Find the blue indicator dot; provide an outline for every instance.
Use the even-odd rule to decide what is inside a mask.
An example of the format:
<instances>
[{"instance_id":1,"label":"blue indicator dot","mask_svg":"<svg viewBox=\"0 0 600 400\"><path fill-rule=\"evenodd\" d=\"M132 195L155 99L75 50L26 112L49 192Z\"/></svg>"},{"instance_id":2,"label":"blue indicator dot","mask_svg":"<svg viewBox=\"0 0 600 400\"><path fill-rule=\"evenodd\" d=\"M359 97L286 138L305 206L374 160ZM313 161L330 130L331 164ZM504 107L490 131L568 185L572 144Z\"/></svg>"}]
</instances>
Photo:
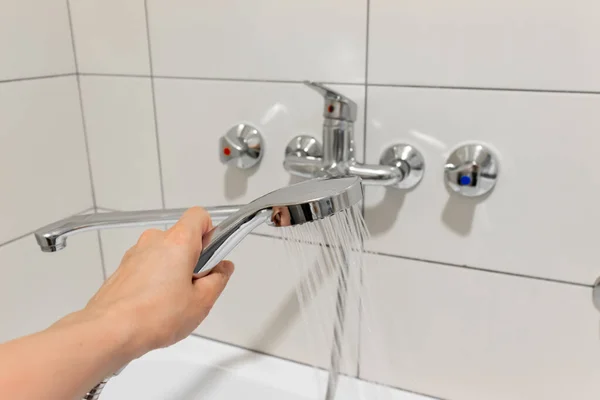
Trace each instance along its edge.
<instances>
[{"instance_id":1,"label":"blue indicator dot","mask_svg":"<svg viewBox=\"0 0 600 400\"><path fill-rule=\"evenodd\" d=\"M467 186L471 184L471 178L472 177L464 175L466 176L461 176L459 180L459 184L463 186Z\"/></svg>"}]
</instances>

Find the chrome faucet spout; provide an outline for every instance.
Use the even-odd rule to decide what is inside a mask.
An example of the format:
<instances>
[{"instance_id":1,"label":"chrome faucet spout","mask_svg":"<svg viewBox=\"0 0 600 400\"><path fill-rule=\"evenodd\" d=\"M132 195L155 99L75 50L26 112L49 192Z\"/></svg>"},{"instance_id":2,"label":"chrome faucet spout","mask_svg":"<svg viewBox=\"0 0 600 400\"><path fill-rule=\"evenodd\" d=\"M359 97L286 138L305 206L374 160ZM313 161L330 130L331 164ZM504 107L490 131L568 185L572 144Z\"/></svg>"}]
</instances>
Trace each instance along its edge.
<instances>
[{"instance_id":1,"label":"chrome faucet spout","mask_svg":"<svg viewBox=\"0 0 600 400\"><path fill-rule=\"evenodd\" d=\"M54 252L65 248L67 237L77 233L93 230L128 227L136 227L176 223L186 210L184 207L179 209L134 211L118 212L113 212L79 215L72 216L45 226L37 230L34 235L42 251L47 252ZM215 225L237 212L242 206L235 205L229 206L206 207L206 209Z\"/></svg>"}]
</instances>

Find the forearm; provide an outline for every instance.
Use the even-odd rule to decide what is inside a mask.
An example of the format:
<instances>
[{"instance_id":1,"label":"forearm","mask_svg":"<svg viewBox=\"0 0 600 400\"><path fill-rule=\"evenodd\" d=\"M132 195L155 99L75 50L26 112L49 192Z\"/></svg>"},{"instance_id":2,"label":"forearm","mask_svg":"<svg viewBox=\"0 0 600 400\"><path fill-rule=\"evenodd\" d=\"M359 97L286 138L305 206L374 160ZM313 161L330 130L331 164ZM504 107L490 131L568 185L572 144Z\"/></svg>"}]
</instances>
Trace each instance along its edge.
<instances>
[{"instance_id":1,"label":"forearm","mask_svg":"<svg viewBox=\"0 0 600 400\"><path fill-rule=\"evenodd\" d=\"M143 352L134 341L133 328L127 320L114 314L96 314L85 310L67 316L43 332L38 333L0 345L0 398L16 400L36 400L40 399L57 400L69 400L79 398L100 381L113 373Z\"/></svg>"},{"instance_id":2,"label":"forearm","mask_svg":"<svg viewBox=\"0 0 600 400\"><path fill-rule=\"evenodd\" d=\"M233 264L223 261L202 279L192 280L192 273L202 249L203 235L212 229L211 220L207 212L199 208L191 208L169 231L147 230L124 256L117 271L108 278L84 310L67 316L43 332L0 345L0 399L21 400L70 400L80 398L94 386L134 359L155 348L166 347L188 336L208 314L212 306L223 290L233 271Z\"/></svg>"}]
</instances>

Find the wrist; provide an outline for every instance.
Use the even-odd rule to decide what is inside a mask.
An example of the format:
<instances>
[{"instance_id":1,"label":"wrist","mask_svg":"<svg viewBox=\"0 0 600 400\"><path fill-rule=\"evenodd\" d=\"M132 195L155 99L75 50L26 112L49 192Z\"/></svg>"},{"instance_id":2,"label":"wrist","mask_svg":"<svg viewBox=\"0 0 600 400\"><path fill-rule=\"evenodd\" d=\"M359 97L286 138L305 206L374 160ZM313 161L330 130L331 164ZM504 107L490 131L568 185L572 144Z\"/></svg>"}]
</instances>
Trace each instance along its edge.
<instances>
[{"instance_id":1,"label":"wrist","mask_svg":"<svg viewBox=\"0 0 600 400\"><path fill-rule=\"evenodd\" d=\"M81 310L67 316L56 324L58 326L66 325L77 326L86 337L93 337L97 344L114 360L116 369L139 357L147 352L142 343L139 342L133 318L129 318L126 313L118 310L109 308L105 309L99 309L87 307Z\"/></svg>"},{"instance_id":2,"label":"wrist","mask_svg":"<svg viewBox=\"0 0 600 400\"><path fill-rule=\"evenodd\" d=\"M108 309L98 314L96 323L101 332L106 332L108 339L114 347L117 356L122 360L124 364L129 362L145 354L146 350L143 345L139 340L139 336L133 319L126 312L122 312L116 309Z\"/></svg>"}]
</instances>

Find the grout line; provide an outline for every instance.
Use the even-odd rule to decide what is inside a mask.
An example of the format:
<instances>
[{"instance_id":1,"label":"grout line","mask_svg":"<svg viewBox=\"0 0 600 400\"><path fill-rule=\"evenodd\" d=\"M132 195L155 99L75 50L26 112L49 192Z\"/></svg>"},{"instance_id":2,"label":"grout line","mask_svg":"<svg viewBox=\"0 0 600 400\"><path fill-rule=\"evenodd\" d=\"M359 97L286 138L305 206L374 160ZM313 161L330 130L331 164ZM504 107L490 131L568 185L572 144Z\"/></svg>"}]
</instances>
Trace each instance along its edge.
<instances>
[{"instance_id":1,"label":"grout line","mask_svg":"<svg viewBox=\"0 0 600 400\"><path fill-rule=\"evenodd\" d=\"M174 80L191 80L206 81L229 82L256 83L271 83L294 84L304 84L304 80L282 80L260 79L233 78L211 77L172 76L160 75L127 74L96 73L95 73L81 73L81 75L88 76L124 77L139 78L171 79ZM364 86L365 83L324 81L320 83L332 85Z\"/></svg>"},{"instance_id":2,"label":"grout line","mask_svg":"<svg viewBox=\"0 0 600 400\"><path fill-rule=\"evenodd\" d=\"M104 281L108 278L106 268L103 246L103 244L100 230L96 231L98 240L100 254L100 258L102 271L103 279Z\"/></svg>"},{"instance_id":3,"label":"grout line","mask_svg":"<svg viewBox=\"0 0 600 400\"><path fill-rule=\"evenodd\" d=\"M364 90L365 88L364 96L363 137L363 163L366 163L367 135L367 125L368 103L368 83L369 51L369 44L370 22L370 0L366 0L367 9L366 12L366 36L365 59L365 65ZM364 216L364 201L363 203L362 210Z\"/></svg>"},{"instance_id":4,"label":"grout line","mask_svg":"<svg viewBox=\"0 0 600 400\"><path fill-rule=\"evenodd\" d=\"M18 78L14 78L2 80L0 80L0 84L5 83L20 82L25 81L38 80L63 77L75 76L77 74L75 73L63 73L61 74L43 75L39 76L35 76Z\"/></svg>"},{"instance_id":5,"label":"grout line","mask_svg":"<svg viewBox=\"0 0 600 400\"><path fill-rule=\"evenodd\" d=\"M396 258L401 259L426 263L445 267L449 267L495 274L541 281L552 283L563 284L580 287L589 288L593 288L593 284L586 284L578 282L536 276L532 275L501 271L484 268L434 260L415 257L398 255L389 253L365 250L365 254L369 254L392 258ZM281 236L257 232L251 232L250 235L260 237L272 239L281 240ZM107 211L118 211L120 210L109 209L102 207L100 209ZM313 245L317 243L309 243Z\"/></svg>"},{"instance_id":6,"label":"grout line","mask_svg":"<svg viewBox=\"0 0 600 400\"><path fill-rule=\"evenodd\" d=\"M144 0L144 5L146 25L148 52L150 75L151 91L152 97L153 111L155 130L155 136L159 173L159 179L161 195L161 202L163 210L165 207L165 196L163 172L161 153L157 112L155 88L152 52L149 17L147 0Z\"/></svg>"},{"instance_id":7,"label":"grout line","mask_svg":"<svg viewBox=\"0 0 600 400\"><path fill-rule=\"evenodd\" d=\"M95 212L95 211L94 207L88 207L88 208L76 214L73 215L81 215L91 211L94 212Z\"/></svg>"},{"instance_id":8,"label":"grout line","mask_svg":"<svg viewBox=\"0 0 600 400\"><path fill-rule=\"evenodd\" d=\"M362 157L363 163L366 163L367 147L367 132L368 110L368 79L369 75L368 71L369 63L370 15L370 0L366 0L366 32L365 53L364 102L363 125L363 153ZM358 330L357 334L358 338L357 343L357 367L356 365L357 376L360 377L361 373L361 364L362 322L363 318L362 311L362 293L359 296L358 323ZM364 197L361 206L361 212L364 219L365 216L365 204ZM363 282L363 271L361 268L359 282L362 292Z\"/></svg>"},{"instance_id":9,"label":"grout line","mask_svg":"<svg viewBox=\"0 0 600 400\"><path fill-rule=\"evenodd\" d=\"M83 72L78 73L82 76L101 77L112 77L133 78L152 78L152 75L140 74L135 74L113 73L97 73Z\"/></svg>"},{"instance_id":10,"label":"grout line","mask_svg":"<svg viewBox=\"0 0 600 400\"><path fill-rule=\"evenodd\" d=\"M328 369L310 364L276 355L259 350L232 343L222 340L211 337L204 336L196 332L192 332L191 336L194 336L206 340L232 347L245 350L255 354L265 356L272 357L277 359L282 360L295 364L316 369L321 371L328 372ZM356 378L349 375L345 374L339 374L352 378Z\"/></svg>"},{"instance_id":11,"label":"grout line","mask_svg":"<svg viewBox=\"0 0 600 400\"><path fill-rule=\"evenodd\" d=\"M537 93L554 94L575 94L596 95L600 94L600 91L570 90L548 89L515 88L495 87L460 86L436 85L403 84L392 84L372 83L368 86L377 87L402 88L431 89L450 90L488 91L509 92Z\"/></svg>"},{"instance_id":12,"label":"grout line","mask_svg":"<svg viewBox=\"0 0 600 400\"><path fill-rule=\"evenodd\" d=\"M459 90L482 91L514 92L533 93L560 94L600 95L600 91L567 90L538 89L491 87L459 86L437 85L397 84L371 83L342 82L322 81L321 83L332 85L365 86L370 87L397 88L433 89L444 90ZM233 78L209 77L176 76L154 75L130 74L94 73L86 73L82 72L78 75L85 76L96 76L134 78L148 78L161 79L184 80L212 81L223 82L262 83L304 84L302 80L281 80L259 79ZM65 76L72 75L67 73ZM27 79L36 79L34 78L24 78Z\"/></svg>"},{"instance_id":13,"label":"grout line","mask_svg":"<svg viewBox=\"0 0 600 400\"><path fill-rule=\"evenodd\" d=\"M24 238L30 235L33 235L39 228L21 235L8 240L4 242L0 243L0 248L6 245L8 245ZM93 207L89 207L79 212L69 215L63 218L68 218L77 215L83 214L89 211L93 211L94 209Z\"/></svg>"},{"instance_id":14,"label":"grout line","mask_svg":"<svg viewBox=\"0 0 600 400\"><path fill-rule=\"evenodd\" d=\"M257 232L251 232L250 235L255 236L264 237L264 238L281 239L281 237L279 236L268 234Z\"/></svg>"},{"instance_id":15,"label":"grout line","mask_svg":"<svg viewBox=\"0 0 600 400\"><path fill-rule=\"evenodd\" d=\"M174 76L158 76L157 74L156 78L163 79L175 79L190 80L211 81L234 82L259 83L270 83L293 84L304 84L305 80L287 80L265 79L236 78L208 77L196 77ZM331 85L341 85L360 86L364 86L364 83L349 82L329 81L318 81L321 83Z\"/></svg>"},{"instance_id":16,"label":"grout line","mask_svg":"<svg viewBox=\"0 0 600 400\"><path fill-rule=\"evenodd\" d=\"M547 282L570 285L579 287L592 288L593 284L586 284L578 282L536 276L532 275L515 273L511 272L494 270L490 269L459 264L415 257L405 256L389 253L365 250L365 254L371 254L386 257L402 259L426 263L446 267L450 267L469 270L508 276L530 279ZM279 236L261 233L253 232L250 235L281 240Z\"/></svg>"},{"instance_id":17,"label":"grout line","mask_svg":"<svg viewBox=\"0 0 600 400\"><path fill-rule=\"evenodd\" d=\"M375 255L421 262L431 264L447 267L451 267L482 272L503 275L521 278L531 279L541 281L575 286L579 287L592 288L594 285L557 279L541 277L532 275L501 271L478 267L438 261L414 257L404 256L381 252L370 251L366 251L366 253Z\"/></svg>"},{"instance_id":18,"label":"grout line","mask_svg":"<svg viewBox=\"0 0 600 400\"><path fill-rule=\"evenodd\" d=\"M7 241L0 243L0 248L1 248L6 245L8 245L15 242L20 240L35 233L35 230L34 230L14 238L10 239Z\"/></svg>"},{"instance_id":19,"label":"grout line","mask_svg":"<svg viewBox=\"0 0 600 400\"><path fill-rule=\"evenodd\" d=\"M114 212L120 212L123 210L120 210L109 208L98 206L97 209L97 211Z\"/></svg>"},{"instance_id":20,"label":"grout line","mask_svg":"<svg viewBox=\"0 0 600 400\"><path fill-rule=\"evenodd\" d=\"M87 128L81 84L77 54L74 30L70 5L70 0L66 0L69 23L73 53L76 73L75 76L76 77L79 100L83 134L88 167L88 173L90 181L90 187L94 212L97 208L97 203L95 190L92 169Z\"/></svg>"},{"instance_id":21,"label":"grout line","mask_svg":"<svg viewBox=\"0 0 600 400\"><path fill-rule=\"evenodd\" d=\"M399 390L407 393L419 396L425 397L429 400L429 399L434 400L449 400L451 399L443 398L424 393L391 385L375 381L362 378L359 377L358 379L363 382L364 382L395 390Z\"/></svg>"},{"instance_id":22,"label":"grout line","mask_svg":"<svg viewBox=\"0 0 600 400\"><path fill-rule=\"evenodd\" d=\"M245 350L256 355L266 356L292 363L301 366L325 372L330 372L327 368L322 367L299 361L283 357L255 349L246 347L215 338L205 336L196 332L192 332L190 336L193 336L205 340L217 343L234 348ZM433 400L448 400L442 398L436 397L422 393L374 381L363 379L357 376L349 375L341 372L340 375L353 379L379 386L395 390L399 390L408 393L426 397Z\"/></svg>"}]
</instances>

